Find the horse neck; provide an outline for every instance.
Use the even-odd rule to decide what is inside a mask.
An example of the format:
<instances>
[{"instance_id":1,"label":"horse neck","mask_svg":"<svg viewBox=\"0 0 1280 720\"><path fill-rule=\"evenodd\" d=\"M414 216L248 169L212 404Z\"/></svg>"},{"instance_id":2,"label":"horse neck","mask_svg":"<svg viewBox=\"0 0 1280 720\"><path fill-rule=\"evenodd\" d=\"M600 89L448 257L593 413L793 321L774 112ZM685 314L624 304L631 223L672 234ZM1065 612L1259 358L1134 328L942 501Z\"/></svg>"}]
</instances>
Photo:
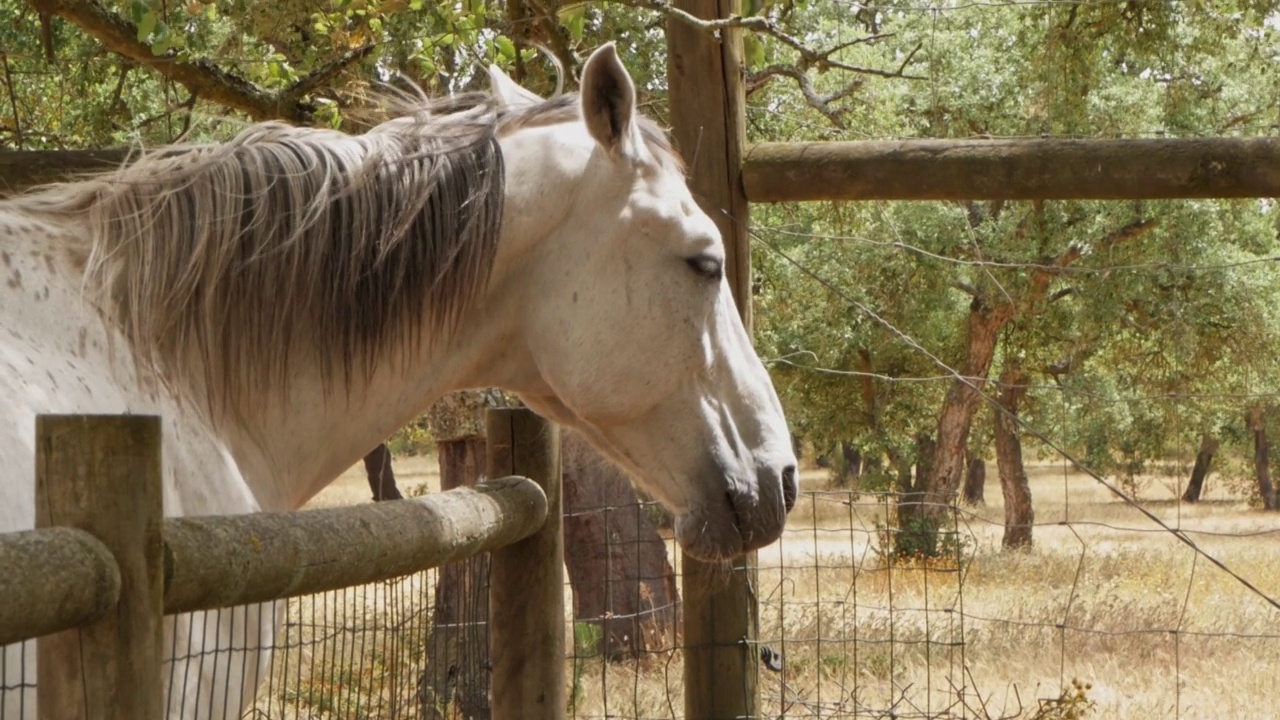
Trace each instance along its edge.
<instances>
[{"instance_id":1,"label":"horse neck","mask_svg":"<svg viewBox=\"0 0 1280 720\"><path fill-rule=\"evenodd\" d=\"M404 353L393 352L369 373L354 372L348 381L323 380L317 362L300 361L286 393L265 391L249 412L214 414L220 434L264 510L286 510L298 508L373 449L425 411L442 396L455 390L499 386L518 389L524 382L519 374L531 367L520 358L515 325L519 303L515 296L489 294L494 299L464 314L458 330L450 340L422 341Z\"/></svg>"},{"instance_id":2,"label":"horse neck","mask_svg":"<svg viewBox=\"0 0 1280 720\"><path fill-rule=\"evenodd\" d=\"M286 391L266 390L254 399L252 408L235 411L206 410L263 510L290 510L300 507L353 464L421 412L448 389L441 358L428 356L417 359L411 373L389 368L377 368L369 375L353 376L350 381L335 382L322 379L317 366L303 361L291 378Z\"/></svg>"}]
</instances>

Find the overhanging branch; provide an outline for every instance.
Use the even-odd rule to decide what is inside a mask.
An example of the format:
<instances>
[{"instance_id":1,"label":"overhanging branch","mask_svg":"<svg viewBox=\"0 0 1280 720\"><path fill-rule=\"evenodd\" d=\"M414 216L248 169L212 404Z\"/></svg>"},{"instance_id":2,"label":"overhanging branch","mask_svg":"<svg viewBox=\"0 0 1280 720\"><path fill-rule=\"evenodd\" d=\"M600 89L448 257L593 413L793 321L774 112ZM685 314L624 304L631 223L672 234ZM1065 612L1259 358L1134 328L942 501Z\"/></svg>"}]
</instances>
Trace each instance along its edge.
<instances>
[{"instance_id":1,"label":"overhanging branch","mask_svg":"<svg viewBox=\"0 0 1280 720\"><path fill-rule=\"evenodd\" d=\"M758 35L772 38L798 55L795 62L774 64L749 75L746 84L749 93L759 89L775 78L786 77L796 82L807 104L819 112L837 127L843 127L842 117L846 110L835 106L836 102L851 94L863 85L860 78L849 82L832 94L824 96L816 90L808 73L813 70L820 72L835 69L863 76L867 75L918 80L927 78L910 74L905 71L923 45L918 45L908 53L898 68L889 70L854 65L835 59L835 55L850 47L891 37L893 33L875 33L839 43L823 49L812 48L799 38L783 30L774 19L763 16L733 16L717 19L702 19L676 6L668 0L613 0L628 6L649 10L718 38L726 30L735 28L749 30Z\"/></svg>"},{"instance_id":2,"label":"overhanging branch","mask_svg":"<svg viewBox=\"0 0 1280 720\"><path fill-rule=\"evenodd\" d=\"M366 46L349 52L333 62L278 93L268 92L248 81L226 71L207 60L182 61L172 52L156 55L148 44L137 39L138 30L135 25L105 8L95 0L32 0L42 16L58 16L74 24L112 51L181 84L200 98L246 113L255 120L282 119L308 123L315 108L304 100L305 95L329 81L343 69L368 55L373 46Z\"/></svg>"}]
</instances>

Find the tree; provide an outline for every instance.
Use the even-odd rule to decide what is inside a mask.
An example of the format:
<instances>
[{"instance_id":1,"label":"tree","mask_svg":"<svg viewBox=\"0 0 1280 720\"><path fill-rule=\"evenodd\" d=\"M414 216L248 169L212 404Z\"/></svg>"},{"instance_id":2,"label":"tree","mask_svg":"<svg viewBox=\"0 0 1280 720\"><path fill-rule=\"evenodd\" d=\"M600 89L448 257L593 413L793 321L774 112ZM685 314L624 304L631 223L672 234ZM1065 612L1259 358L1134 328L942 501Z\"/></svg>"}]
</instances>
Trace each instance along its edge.
<instances>
[{"instance_id":1,"label":"tree","mask_svg":"<svg viewBox=\"0 0 1280 720\"><path fill-rule=\"evenodd\" d=\"M387 446L384 442L365 456L363 460L372 495L373 501L404 499L396 484L392 463L392 456Z\"/></svg>"},{"instance_id":2,"label":"tree","mask_svg":"<svg viewBox=\"0 0 1280 720\"><path fill-rule=\"evenodd\" d=\"M573 590L574 621L600 627L601 652L610 659L640 658L647 653L677 646L679 595L665 544L645 506L638 502L635 491L625 473L598 453L577 432L562 432L562 455L564 487L566 565Z\"/></svg>"},{"instance_id":3,"label":"tree","mask_svg":"<svg viewBox=\"0 0 1280 720\"><path fill-rule=\"evenodd\" d=\"M1211 434L1205 434L1202 439L1187 487L1182 496L1184 502L1194 503L1200 501L1203 490L1204 484L1211 469L1213 459L1220 446L1220 441Z\"/></svg>"},{"instance_id":4,"label":"tree","mask_svg":"<svg viewBox=\"0 0 1280 720\"><path fill-rule=\"evenodd\" d=\"M998 404L993 407L997 459L1005 510L1005 527L1002 542L1004 549L1014 549L1028 547L1032 544L1032 534L1034 523L1034 514L1029 484L1023 461L1019 422L1019 404L1026 391L1018 366L1010 363L1002 373L998 382L999 392Z\"/></svg>"},{"instance_id":5,"label":"tree","mask_svg":"<svg viewBox=\"0 0 1280 720\"><path fill-rule=\"evenodd\" d=\"M1271 331L1275 271L1261 260L1277 249L1275 206L1267 201L1178 202L886 203L833 207L771 208L757 212L761 239L758 324L786 403L809 437L871 438L900 461L912 453L910 438L929 436L936 442L930 480L921 488L918 473L910 488L925 510L945 515L964 471L965 437L973 431L976 408L1000 401L986 381L1016 359L1027 390L1019 400L1020 416L1057 445L1081 450L1091 468L1135 478L1145 462L1198 439L1202 430L1239 411L1233 397L1260 393L1280 336ZM852 47L845 60L870 64L927 36L930 42L915 58L932 78L925 89L899 78L863 84L843 121L869 137L1036 135L1064 136L1161 132L1213 134L1253 127L1278 105L1246 88L1277 86L1276 71L1249 60L1278 47L1264 10L1246 2L1220 12L1191 14L1178 6L1097 5L995 11L948 9L926 14L895 6L876 13L876 32L893 33L893 42ZM825 138L817 114L800 123L804 105L775 88L758 99L750 120L762 138ZM997 345L995 338L1015 327L1017 344ZM855 22L828 16L826 28ZM823 27L819 10L808 21Z\"/></svg>"},{"instance_id":6,"label":"tree","mask_svg":"<svg viewBox=\"0 0 1280 720\"><path fill-rule=\"evenodd\" d=\"M962 496L964 503L971 505L980 505L985 503L984 494L986 475L986 463L980 454L975 453L972 447L967 453L967 467Z\"/></svg>"},{"instance_id":7,"label":"tree","mask_svg":"<svg viewBox=\"0 0 1280 720\"><path fill-rule=\"evenodd\" d=\"M452 718L456 712L463 717L479 720L489 717L489 637L488 633L489 555L485 553L440 567L436 586L427 664L418 690L424 715L429 718ZM493 393L471 391L450 394L433 405L426 415L429 432L436 441L442 490L473 485L484 476L487 460L487 446L485 438L485 410L500 399Z\"/></svg>"},{"instance_id":8,"label":"tree","mask_svg":"<svg viewBox=\"0 0 1280 720\"><path fill-rule=\"evenodd\" d=\"M1254 449L1254 465L1258 491L1264 510L1277 510L1277 501L1274 486L1270 477L1269 456L1269 441L1266 430L1266 422L1264 409L1258 405L1250 409L1248 416L1248 427L1253 437Z\"/></svg>"}]
</instances>

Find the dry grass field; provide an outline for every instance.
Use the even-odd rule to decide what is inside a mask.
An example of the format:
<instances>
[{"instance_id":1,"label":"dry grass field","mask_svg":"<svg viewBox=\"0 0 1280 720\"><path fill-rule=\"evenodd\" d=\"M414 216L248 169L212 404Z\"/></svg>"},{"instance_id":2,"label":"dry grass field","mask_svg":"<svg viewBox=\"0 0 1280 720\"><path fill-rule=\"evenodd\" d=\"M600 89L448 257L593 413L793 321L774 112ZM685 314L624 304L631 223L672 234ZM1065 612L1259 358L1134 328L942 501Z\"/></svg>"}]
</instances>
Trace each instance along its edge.
<instances>
[{"instance_id":1,"label":"dry grass field","mask_svg":"<svg viewBox=\"0 0 1280 720\"><path fill-rule=\"evenodd\" d=\"M960 515L963 561L950 567L894 567L879 556L876 526L884 514L873 500L846 504L847 496L819 494L809 496L778 551L761 553L760 566L785 566L785 572L762 570L764 631L790 640L793 678L778 679L774 693L781 710L794 701L789 717L877 716L893 707L897 717L943 713L973 717L1069 717L1070 704L1055 703L1076 679L1086 684L1088 718L1279 718L1273 687L1280 670L1280 610L1209 561L1216 558L1272 599L1280 596L1280 521L1218 491L1196 506L1177 503L1177 483L1151 479L1142 505L1199 546L1202 556L1087 477L1047 465L1033 468L1031 480L1038 515L1033 551L1001 553L1003 510L997 482L987 486L988 505ZM796 706L812 707L812 714L793 714Z\"/></svg>"},{"instance_id":2,"label":"dry grass field","mask_svg":"<svg viewBox=\"0 0 1280 720\"><path fill-rule=\"evenodd\" d=\"M1142 505L1199 547L1199 553L1088 478L1047 463L1031 469L1037 516L1034 550L1012 553L1000 552L1003 512L997 478L988 481L986 506L961 510L958 561L909 565L887 563L880 551L885 506L876 497L824 490L824 471L805 472L804 494L781 541L759 553L760 641L783 656L783 671L761 670L761 685L767 717L806 718L968 717L1053 719L1280 718L1274 687L1280 675L1280 612L1266 598L1280 598L1280 517L1249 508L1245 500L1225 494L1211 476L1206 501L1195 506L1177 503L1177 479L1147 478ZM420 717L414 679L421 675L432 575L294 604L290 631L298 647L277 659L275 698L259 705L258 717ZM638 663L616 664L592 657L570 660L572 710L577 718L673 718L681 715L681 655L663 651ZM398 482L407 495L438 489L433 458L396 458ZM312 501L311 507L368 501L362 468L357 467ZM1252 592L1232 572L1257 587Z\"/></svg>"}]
</instances>

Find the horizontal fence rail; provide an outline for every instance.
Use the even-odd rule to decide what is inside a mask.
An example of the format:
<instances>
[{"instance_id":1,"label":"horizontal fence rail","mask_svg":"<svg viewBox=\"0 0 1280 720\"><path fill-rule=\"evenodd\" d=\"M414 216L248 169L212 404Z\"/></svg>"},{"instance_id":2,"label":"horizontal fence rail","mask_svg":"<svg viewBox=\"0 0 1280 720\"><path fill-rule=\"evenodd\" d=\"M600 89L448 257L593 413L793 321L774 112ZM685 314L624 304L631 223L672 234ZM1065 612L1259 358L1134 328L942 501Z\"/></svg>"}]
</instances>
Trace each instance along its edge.
<instances>
[{"instance_id":1,"label":"horizontal fence rail","mask_svg":"<svg viewBox=\"0 0 1280 720\"><path fill-rule=\"evenodd\" d=\"M298 512L219 517L177 518L165 521L166 614L215 609L315 593L394 578L509 545L534 534L545 523L548 507L546 495L536 483L523 477L506 477L471 487L396 502Z\"/></svg>"},{"instance_id":2,"label":"horizontal fence rail","mask_svg":"<svg viewBox=\"0 0 1280 720\"><path fill-rule=\"evenodd\" d=\"M164 519L161 513L160 418L149 416L40 415L36 423L37 529L0 535L0 646L36 637L36 702L41 718L93 720L122 717L152 720L163 716L161 615L240 607L395 579L487 552L509 573L493 580L504 595L494 600L494 636L551 638L530 652L514 641L495 651L498 663L521 678L539 677L538 686L496 703L495 719L532 718L530 701L542 707L536 717L563 717L563 563L561 550L557 429L525 409L503 415L507 433L497 439L490 465L503 468L507 477L424 497L370 505L296 512ZM542 609L537 599L551 598Z\"/></svg>"},{"instance_id":3,"label":"horizontal fence rail","mask_svg":"<svg viewBox=\"0 0 1280 720\"><path fill-rule=\"evenodd\" d=\"M286 513L166 519L164 523L165 614L215 609L315 593L394 578L508 545L533 535L546 520L548 503L541 487L526 478L510 477L401 502ZM120 592L119 570L109 551L89 533L73 528L46 528L0 536L0 597L0 645L77 626L100 617L114 607Z\"/></svg>"},{"instance_id":4,"label":"horizontal fence rail","mask_svg":"<svg viewBox=\"0 0 1280 720\"><path fill-rule=\"evenodd\" d=\"M85 531L72 528L48 528L0 535L0 599L0 646L95 621L115 607L119 599L121 587L120 571L114 557L100 541Z\"/></svg>"},{"instance_id":5,"label":"horizontal fence rail","mask_svg":"<svg viewBox=\"0 0 1280 720\"><path fill-rule=\"evenodd\" d=\"M1009 138L876 140L833 142L766 142L747 147L742 160L742 182L748 202L759 203L844 200L1090 200L1280 197L1280 137L1218 137L1214 138ZM97 150L0 151L0 196L20 192L37 184L72 179L80 175L111 170L140 153L136 148L112 148Z\"/></svg>"},{"instance_id":6,"label":"horizontal fence rail","mask_svg":"<svg viewBox=\"0 0 1280 720\"><path fill-rule=\"evenodd\" d=\"M884 141L761 143L747 149L742 168L744 189L749 202L793 202L843 200L1033 200L1084 199L1105 200L1280 197L1280 138L1128 139L994 139L934 139Z\"/></svg>"}]
</instances>

